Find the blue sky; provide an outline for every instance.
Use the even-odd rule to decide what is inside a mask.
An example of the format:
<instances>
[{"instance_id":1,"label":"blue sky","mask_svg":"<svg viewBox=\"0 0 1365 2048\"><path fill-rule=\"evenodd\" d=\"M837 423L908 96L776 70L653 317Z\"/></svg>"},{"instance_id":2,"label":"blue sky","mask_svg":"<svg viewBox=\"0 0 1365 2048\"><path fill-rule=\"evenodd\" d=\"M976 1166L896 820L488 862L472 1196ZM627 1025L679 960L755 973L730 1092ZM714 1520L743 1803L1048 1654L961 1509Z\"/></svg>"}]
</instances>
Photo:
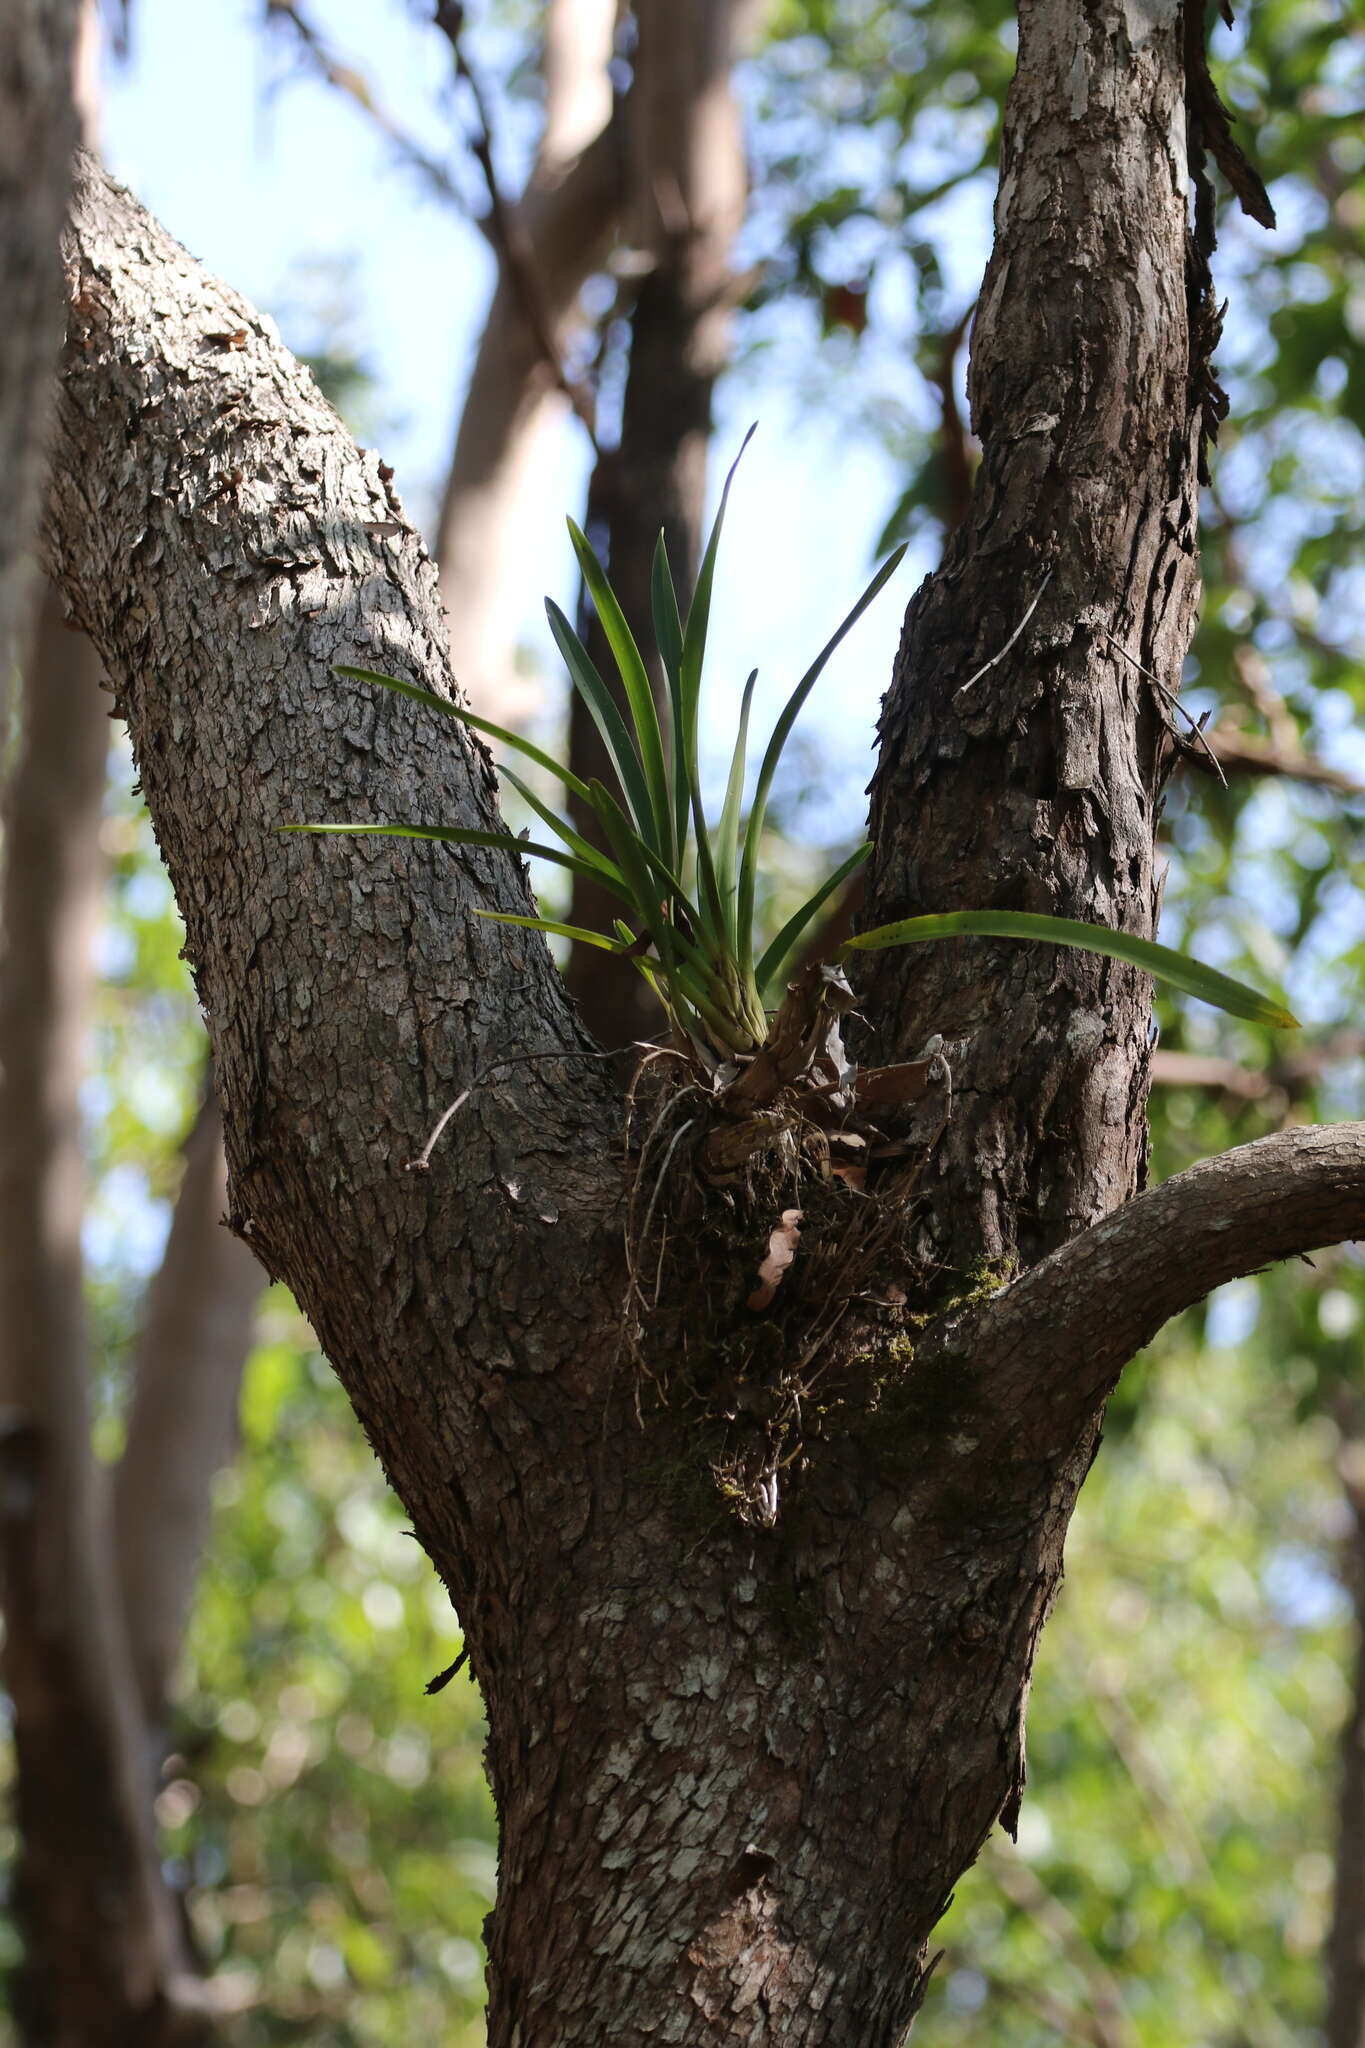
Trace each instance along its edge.
<instances>
[{"instance_id":1,"label":"blue sky","mask_svg":"<svg viewBox=\"0 0 1365 2048\"><path fill-rule=\"evenodd\" d=\"M382 448L412 514L429 524L449 458L462 391L492 280L492 260L478 231L402 166L367 117L298 63L289 35L263 30L259 0L214 0L191 11L171 0L135 0L132 61L105 64L105 151L114 169L198 258L290 328L289 309L318 261L346 266L358 345L377 375ZM765 730L799 674L868 580L875 538L900 487L891 462L870 439L850 438L845 421L802 416L795 392L761 380L757 364L731 378L720 394L714 482L752 419L760 423L731 502L711 649L712 707L722 720L751 665L761 666L755 729ZM307 13L336 53L362 71L384 105L481 205L480 179L462 145L445 44L412 8L354 0L314 0ZM821 760L826 796L803 819L815 837L850 840L860 827L876 711L890 674L903 608L928 560L910 561L833 661L803 724ZM559 479L525 541L528 567L522 633L553 680L558 670L541 611L546 592L572 609L574 582L562 518L580 516L589 460L584 436L566 428ZM501 113L504 182L513 191L533 133L527 108ZM509 44L472 10L471 47L487 75L497 75ZM968 280L984 260L984 243L970 230L956 239ZM907 364L905 403L918 403L918 381Z\"/></svg>"}]
</instances>

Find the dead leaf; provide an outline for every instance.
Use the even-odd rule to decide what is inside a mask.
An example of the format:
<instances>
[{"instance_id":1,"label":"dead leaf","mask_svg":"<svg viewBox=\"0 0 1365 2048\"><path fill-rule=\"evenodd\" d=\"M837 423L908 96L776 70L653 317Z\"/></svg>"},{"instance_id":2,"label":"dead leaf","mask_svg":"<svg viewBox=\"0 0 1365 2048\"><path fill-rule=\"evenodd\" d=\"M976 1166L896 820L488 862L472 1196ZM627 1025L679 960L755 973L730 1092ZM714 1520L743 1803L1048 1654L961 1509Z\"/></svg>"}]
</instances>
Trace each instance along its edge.
<instances>
[{"instance_id":1,"label":"dead leaf","mask_svg":"<svg viewBox=\"0 0 1365 2048\"><path fill-rule=\"evenodd\" d=\"M867 1167L851 1165L837 1165L832 1168L832 1176L838 1178L854 1191L864 1192L867 1175Z\"/></svg>"},{"instance_id":2,"label":"dead leaf","mask_svg":"<svg viewBox=\"0 0 1365 2048\"><path fill-rule=\"evenodd\" d=\"M859 1072L856 1085L857 1102L860 1109L909 1103L920 1099L927 1090L932 1062L927 1059L884 1067L864 1068Z\"/></svg>"},{"instance_id":3,"label":"dead leaf","mask_svg":"<svg viewBox=\"0 0 1365 2048\"><path fill-rule=\"evenodd\" d=\"M759 1285L749 1296L746 1304L750 1310L761 1310L769 1306L795 1256L801 1233L800 1228L803 1212L797 1209L782 1211L781 1221L770 1232L768 1253L760 1267L758 1275Z\"/></svg>"}]
</instances>

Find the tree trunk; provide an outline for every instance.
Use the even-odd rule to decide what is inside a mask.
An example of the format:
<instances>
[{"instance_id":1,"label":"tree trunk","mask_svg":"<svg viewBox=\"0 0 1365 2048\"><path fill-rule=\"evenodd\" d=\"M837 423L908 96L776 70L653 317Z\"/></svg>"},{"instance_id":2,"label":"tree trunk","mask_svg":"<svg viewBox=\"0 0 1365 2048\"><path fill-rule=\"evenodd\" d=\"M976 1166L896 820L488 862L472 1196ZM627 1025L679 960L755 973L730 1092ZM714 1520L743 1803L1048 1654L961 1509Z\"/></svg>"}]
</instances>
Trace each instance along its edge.
<instances>
[{"instance_id":1,"label":"tree trunk","mask_svg":"<svg viewBox=\"0 0 1365 2048\"><path fill-rule=\"evenodd\" d=\"M959 1082L953 1119L925 1156L917 1208L831 1193L840 1256L802 1255L773 1316L743 1307L768 1212L702 1207L702 1228L675 1230L656 1314L627 1306L620 1099L580 1034L539 939L474 912L530 907L514 856L400 840L301 840L277 828L317 818L494 824L493 776L479 747L401 698L376 699L331 675L340 659L450 687L434 575L387 485L244 301L211 281L116 186L86 170L71 245L72 318L49 546L55 569L117 678L214 1039L236 1225L307 1312L460 1612L489 1717L489 1764L501 1825L500 1897L490 1925L490 2047L715 2040L741 2048L891 2048L921 2002L933 1923L996 1816L1018 1801L1028 1674L1106 1394L1132 1349L1215 1280L1365 1226L1365 1130L1293 1131L1197 1169L1120 1210L1140 1163L1145 993L1119 970L1027 953L943 947L911 986L887 967L863 1003L887 1050L943 1030ZM1114 618L1148 665L1173 674L1193 611L1193 417L1204 376L1185 301L1182 24L1171 1L1037 0L1023 8L998 231L974 373L984 463L973 516L942 574L918 599L882 741L877 914L912 909L939 875L961 905L1023 898L1150 927L1158 720L1098 628ZM765 1399L805 1395L774 1525L747 1527L724 1499L727 1463L762 1437ZM962 703L953 696L1013 631L1048 566L1059 589ZM427 1177L404 1171L439 1109L470 1088ZM1060 1245L1009 1286L963 1265ZM903 1311L878 1286L905 1277Z\"/></svg>"},{"instance_id":2,"label":"tree trunk","mask_svg":"<svg viewBox=\"0 0 1365 2048\"><path fill-rule=\"evenodd\" d=\"M212 1482L235 1455L242 1374L265 1279L251 1252L223 1227L228 1198L217 1102L207 1098L187 1139L181 1184L161 1265L148 1283L135 1353L125 1449L113 1476L113 1533L121 1606L153 1767L163 1761L168 1688L180 1653L212 1511Z\"/></svg>"},{"instance_id":3,"label":"tree trunk","mask_svg":"<svg viewBox=\"0 0 1365 2048\"><path fill-rule=\"evenodd\" d=\"M1365 2048L1365 1429L1365 1413L1353 1396L1338 1404L1345 1434L1339 1461L1351 1522L1345 1548L1344 1575L1351 1598L1355 1629L1355 1657L1349 1708L1341 1734L1336 1813L1335 1874L1332 1920L1327 1943L1327 2006L1324 2031L1327 2048Z\"/></svg>"},{"instance_id":4,"label":"tree trunk","mask_svg":"<svg viewBox=\"0 0 1365 2048\"><path fill-rule=\"evenodd\" d=\"M69 189L71 155L79 136L72 76L80 0L9 0L0 19L0 279L4 282L5 314L0 326L0 471L6 482L0 497L0 693L7 692L10 673L26 642L31 615L29 547L39 507L48 393L60 350L62 294L59 242Z\"/></svg>"},{"instance_id":5,"label":"tree trunk","mask_svg":"<svg viewBox=\"0 0 1365 2048\"><path fill-rule=\"evenodd\" d=\"M15 1878L15 1914L25 1938L25 1963L14 1984L14 2010L26 2039L66 2048L193 2039L196 2026L174 1910L156 1862L141 1711L128 1659L105 1523L105 1486L91 1456L80 1243L84 1188L78 1093L88 1024L94 926L102 875L98 838L109 732L92 648L64 629L59 602L49 595L29 676L24 750L14 777L7 830L4 917L6 954L0 1018L0 1579L5 1628L2 1670L13 1711L17 1815L22 1847Z\"/></svg>"}]
</instances>

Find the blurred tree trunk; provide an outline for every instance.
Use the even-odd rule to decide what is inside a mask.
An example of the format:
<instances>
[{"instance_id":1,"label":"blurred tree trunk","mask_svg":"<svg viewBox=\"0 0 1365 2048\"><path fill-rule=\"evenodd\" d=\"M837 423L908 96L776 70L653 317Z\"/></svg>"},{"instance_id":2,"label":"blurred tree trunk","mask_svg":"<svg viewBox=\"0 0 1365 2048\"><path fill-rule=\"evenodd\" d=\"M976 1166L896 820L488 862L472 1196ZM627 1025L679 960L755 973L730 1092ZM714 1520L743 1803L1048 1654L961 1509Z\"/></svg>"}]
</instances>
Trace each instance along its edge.
<instances>
[{"instance_id":1,"label":"blurred tree trunk","mask_svg":"<svg viewBox=\"0 0 1365 2048\"><path fill-rule=\"evenodd\" d=\"M1352 1523L1345 1543L1344 1576L1352 1601L1355 1629L1355 1652L1349 1707L1341 1735L1337 1800L1333 1913L1326 1950L1328 1995L1325 2030L1326 2048L1365 2048L1365 1409L1353 1393L1338 1404L1344 1435L1338 1462Z\"/></svg>"},{"instance_id":2,"label":"blurred tree trunk","mask_svg":"<svg viewBox=\"0 0 1365 2048\"><path fill-rule=\"evenodd\" d=\"M498 723L517 724L528 694L515 675L517 620L528 586L523 529L524 512L543 491L554 431L568 413L568 401L525 313L523 292L534 289L561 357L583 325L577 302L584 283L604 259L616 226L622 189L621 138L613 119L613 90L609 70L619 0L547 0L544 43L545 121L535 165L514 216L524 275L515 277L503 254L466 392L436 535L442 598L450 618L452 662L474 706Z\"/></svg>"},{"instance_id":3,"label":"blurred tree trunk","mask_svg":"<svg viewBox=\"0 0 1365 2048\"><path fill-rule=\"evenodd\" d=\"M885 1058L941 1032L956 1083L954 1118L925 1145L914 1206L885 1216L903 1234L905 1314L815 1260L798 1259L777 1319L734 1307L730 1277L757 1256L767 1212L710 1211L710 1254L684 1235L640 1342L663 1399L640 1414L623 1344L621 1097L579 1027L541 942L477 912L532 908L515 855L397 840L313 841L278 827L326 817L497 825L494 774L482 748L398 697L358 717L329 665L354 660L451 688L436 580L376 456L361 454L249 304L205 275L124 192L87 166L70 245L71 322L48 539L50 565L116 678L213 1035L235 1226L297 1294L459 1610L485 1703L501 1835L498 1903L490 1924L490 2048L711 2041L733 2048L893 2048L923 2000L934 1923L997 1816L1011 1826L1023 1785L1023 1715L1035 1646L1058 1585L1064 1534L1117 1374L1167 1317L1235 1273L1365 1228L1365 1128L1295 1129L1212 1160L1140 1197L1149 990L1125 967L1047 950L961 942L877 970L859 1000ZM954 904L1053 908L1147 932L1156 918L1153 829L1166 756L1163 719L1108 632L1175 684L1198 597L1194 501L1216 321L1185 205L1204 17L1166 0L1028 0L1006 118L995 247L976 333L971 391L983 454L969 516L911 610L882 730L869 916ZM821 1391L773 1527L746 1527L717 1497L715 1462L747 1429L727 1358L752 1398L778 1373L818 1369ZM438 1101L466 1103L429 1176L405 1173ZM846 1231L880 1278L879 1204L848 1199ZM127 460L127 419L141 420L145 463Z\"/></svg>"},{"instance_id":4,"label":"blurred tree trunk","mask_svg":"<svg viewBox=\"0 0 1365 2048\"><path fill-rule=\"evenodd\" d=\"M167 1696L207 1531L213 1477L233 1455L240 1380L263 1278L250 1253L221 1227L226 1179L216 1107L205 1106L192 1133L164 1259L150 1282L133 1369L126 1452L112 1471L94 1463L90 1441L90 1342L82 1300L81 1229L85 1191L79 1096L88 1053L95 932L104 880L100 830L109 726L98 661L88 639L65 628L60 600L49 590L25 676L23 749L9 790L3 911L6 966L0 1008L0 1597L6 1623L1 1672L13 1710L20 1853L13 1896L26 1951L12 2001L23 2041L81 2048L116 2042L142 2048L209 2038L207 2009L157 1857L152 1810L164 1748Z\"/></svg>"},{"instance_id":5,"label":"blurred tree trunk","mask_svg":"<svg viewBox=\"0 0 1365 2048\"><path fill-rule=\"evenodd\" d=\"M248 1253L219 1227L225 1177L215 1113L204 1115L178 1201L166 1261L153 1280L135 1374L128 1455L114 1474L94 1463L90 1444L89 1339L82 1299L81 1228L85 1186L79 1098L91 1021L92 949L105 873L99 844L109 730L100 663L88 639L67 629L61 600L47 588L36 633L24 656L23 742L7 798L3 898L4 983L0 991L0 1598L6 1628L1 1668L13 1712L18 1853L13 1898L25 1946L11 2001L22 2040L49 2048L159 2048L211 2038L176 1901L162 1882L153 1818L169 1683L206 1528L211 1479L233 1450L236 1393L262 1277ZM19 112L0 101L0 224L12 299L0 372L5 401L22 400L27 433L47 417L43 394L57 367L62 308L60 231L77 128L90 140L98 127L98 21L92 0L68 10L24 3L0 31L18 39L0 66L0 90L19 90ZM49 297L47 346L20 360L18 327ZM23 453L11 436L10 522L29 488ZM17 242L11 197L18 180L28 253ZM23 622L11 606L0 635Z\"/></svg>"},{"instance_id":6,"label":"blurred tree trunk","mask_svg":"<svg viewBox=\"0 0 1365 2048\"><path fill-rule=\"evenodd\" d=\"M732 80L737 30L752 7L744 0L702 0L686 10L667 0L637 0L633 82L626 109L630 177L626 227L647 265L630 313L627 373L619 440L598 454L589 489L585 528L605 565L627 620L652 661L651 566L657 537L663 531L684 615L698 567L714 386L729 358L733 320L732 247L744 219L748 174ZM614 1048L654 1033L652 997L628 962L581 947L572 953L567 980L587 1025L604 1046ZM579 777L610 779L606 752L596 726L576 692L570 709L570 765ZM593 882L574 876L570 922L610 932L618 905ZM606 638L585 599L580 629L599 672L622 698ZM574 824L595 843L602 843L596 815L579 806Z\"/></svg>"},{"instance_id":7,"label":"blurred tree trunk","mask_svg":"<svg viewBox=\"0 0 1365 2048\"><path fill-rule=\"evenodd\" d=\"M0 735L12 667L26 640L32 607L26 588L29 546L39 506L47 396L63 333L59 239L68 197L71 155L79 134L73 75L80 0L9 0L0 15L0 274L6 300L0 330L0 496Z\"/></svg>"},{"instance_id":8,"label":"blurred tree trunk","mask_svg":"<svg viewBox=\"0 0 1365 2048\"><path fill-rule=\"evenodd\" d=\"M251 1253L223 1227L227 1198L220 1115L210 1088L186 1141L181 1184L162 1261L147 1286L133 1366L125 1448L113 1475L113 1534L121 1603L152 1764L159 1768L165 1749L168 1695L184 1636L212 1514L212 1481L231 1461L236 1448L241 1382L265 1278Z\"/></svg>"},{"instance_id":9,"label":"blurred tree trunk","mask_svg":"<svg viewBox=\"0 0 1365 2048\"><path fill-rule=\"evenodd\" d=\"M0 1005L0 1391L5 1422L0 1451L0 1582L5 1620L2 1672L13 1710L20 1851L13 1898L26 1949L13 2004L24 2040L71 2048L177 2039L186 1971L176 1919L156 1861L141 1711L123 1632L107 1526L106 1479L91 1456L80 1238L84 1190L79 1098L89 1024L93 940L103 877L99 838L108 731L91 644L64 629L59 601L49 596L27 678L25 746L11 787L4 885L5 974Z\"/></svg>"}]
</instances>

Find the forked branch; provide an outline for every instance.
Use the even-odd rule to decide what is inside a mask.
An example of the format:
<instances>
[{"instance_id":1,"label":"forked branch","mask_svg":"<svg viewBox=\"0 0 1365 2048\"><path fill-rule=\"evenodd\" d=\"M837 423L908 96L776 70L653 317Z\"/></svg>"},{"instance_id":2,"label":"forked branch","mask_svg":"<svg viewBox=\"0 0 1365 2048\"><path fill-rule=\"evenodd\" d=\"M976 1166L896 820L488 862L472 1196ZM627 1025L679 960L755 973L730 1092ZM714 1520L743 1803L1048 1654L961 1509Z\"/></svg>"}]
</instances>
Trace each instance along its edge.
<instances>
[{"instance_id":1,"label":"forked branch","mask_svg":"<svg viewBox=\"0 0 1365 2048\"><path fill-rule=\"evenodd\" d=\"M1016 1443L1059 1439L1058 1426L1086 1416L1117 1380L1124 1366L1166 1322L1222 1284L1278 1261L1365 1234L1365 1122L1283 1131L1204 1161L1143 1194L1051 1255L980 1307L939 1327L917 1352L917 1361L962 1354L992 1359L992 1399Z\"/></svg>"}]
</instances>

